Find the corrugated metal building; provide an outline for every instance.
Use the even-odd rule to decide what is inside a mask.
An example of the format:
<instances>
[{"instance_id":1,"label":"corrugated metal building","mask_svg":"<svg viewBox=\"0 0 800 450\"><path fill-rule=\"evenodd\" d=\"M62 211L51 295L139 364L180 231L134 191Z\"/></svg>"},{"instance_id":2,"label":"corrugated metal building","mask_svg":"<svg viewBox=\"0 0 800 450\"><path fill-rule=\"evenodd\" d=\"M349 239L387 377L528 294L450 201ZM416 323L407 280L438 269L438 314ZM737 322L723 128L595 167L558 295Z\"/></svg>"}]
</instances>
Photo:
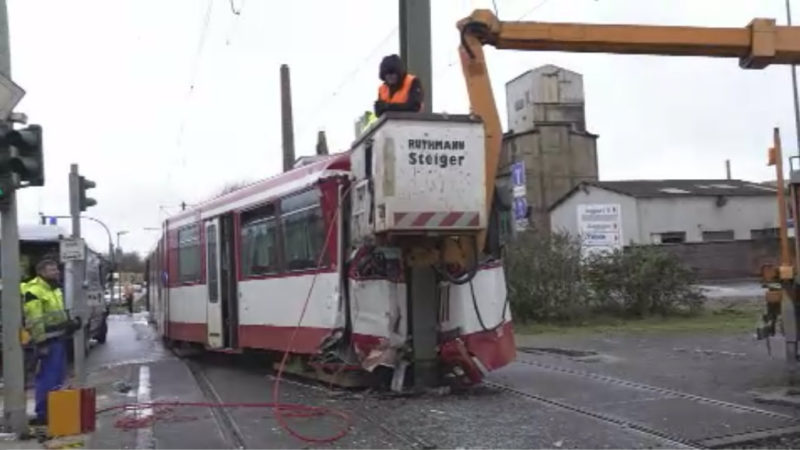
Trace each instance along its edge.
<instances>
[{"instance_id":1,"label":"corrugated metal building","mask_svg":"<svg viewBox=\"0 0 800 450\"><path fill-rule=\"evenodd\" d=\"M621 216L621 240L623 245L636 244L669 244L759 239L776 236L778 224L775 188L740 180L634 180L620 181L584 182L565 195L551 207L551 226L553 231L565 231L577 236L579 232L579 205L618 205Z\"/></svg>"},{"instance_id":2,"label":"corrugated metal building","mask_svg":"<svg viewBox=\"0 0 800 450\"><path fill-rule=\"evenodd\" d=\"M531 224L533 228L545 231L550 230L548 207L582 181L594 181L598 179L598 170L596 141L598 136L586 131L585 107L582 75L553 65L546 65L524 73L506 84L507 106L509 129L504 138L501 169L517 161L524 161L526 169L526 187L528 204L531 208Z\"/></svg>"}]
</instances>

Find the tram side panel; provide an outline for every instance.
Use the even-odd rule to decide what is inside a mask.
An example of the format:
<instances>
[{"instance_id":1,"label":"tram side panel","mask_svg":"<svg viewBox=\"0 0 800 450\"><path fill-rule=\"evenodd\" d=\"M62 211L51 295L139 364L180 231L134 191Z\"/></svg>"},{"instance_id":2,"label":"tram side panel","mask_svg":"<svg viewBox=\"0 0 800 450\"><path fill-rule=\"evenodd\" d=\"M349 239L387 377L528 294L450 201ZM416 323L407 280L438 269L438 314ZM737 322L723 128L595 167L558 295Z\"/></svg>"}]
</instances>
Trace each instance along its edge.
<instances>
[{"instance_id":1,"label":"tram side panel","mask_svg":"<svg viewBox=\"0 0 800 450\"><path fill-rule=\"evenodd\" d=\"M323 343L343 323L340 299L341 285L336 260L337 249L336 200L339 182L323 182L310 188L288 194L274 201L274 206L242 212L238 221L240 241L239 248L239 347L284 351L289 347L292 353L309 354L317 353ZM320 253L325 254L319 267ZM302 322L298 322L305 308ZM294 333L294 341L289 345Z\"/></svg>"},{"instance_id":2,"label":"tram side panel","mask_svg":"<svg viewBox=\"0 0 800 450\"><path fill-rule=\"evenodd\" d=\"M202 238L202 228L198 221L167 231L168 294L165 304L167 310L168 320L166 327L167 336L173 340L200 343L205 343L207 339L206 308L206 287L203 272L204 264Z\"/></svg>"}]
</instances>

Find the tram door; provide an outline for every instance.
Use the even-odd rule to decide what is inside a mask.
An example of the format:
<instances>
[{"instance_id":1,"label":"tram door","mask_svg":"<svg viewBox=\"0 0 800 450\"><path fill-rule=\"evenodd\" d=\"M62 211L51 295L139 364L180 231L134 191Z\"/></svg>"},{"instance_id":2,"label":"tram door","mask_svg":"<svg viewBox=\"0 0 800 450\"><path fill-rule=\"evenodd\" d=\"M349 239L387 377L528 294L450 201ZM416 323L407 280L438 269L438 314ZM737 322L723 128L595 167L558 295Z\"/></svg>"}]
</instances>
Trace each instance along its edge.
<instances>
[{"instance_id":1,"label":"tram door","mask_svg":"<svg viewBox=\"0 0 800 450\"><path fill-rule=\"evenodd\" d=\"M205 222L206 250L206 256L207 318L207 342L209 347L214 348L220 348L224 346L223 331L223 318L221 302L220 263L220 232L219 219L215 218Z\"/></svg>"}]
</instances>

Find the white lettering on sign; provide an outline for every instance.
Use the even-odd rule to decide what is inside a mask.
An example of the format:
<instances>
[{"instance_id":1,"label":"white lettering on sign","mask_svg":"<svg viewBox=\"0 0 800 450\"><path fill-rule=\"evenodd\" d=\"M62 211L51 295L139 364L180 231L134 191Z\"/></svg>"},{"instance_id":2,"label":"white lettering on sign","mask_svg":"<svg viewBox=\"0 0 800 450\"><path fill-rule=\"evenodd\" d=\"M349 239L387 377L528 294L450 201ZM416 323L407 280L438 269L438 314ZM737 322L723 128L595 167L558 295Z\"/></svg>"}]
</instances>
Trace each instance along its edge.
<instances>
[{"instance_id":1,"label":"white lettering on sign","mask_svg":"<svg viewBox=\"0 0 800 450\"><path fill-rule=\"evenodd\" d=\"M621 208L619 204L582 204L577 206L578 224L578 230L581 240L581 247L585 256L590 254L621 249L623 245L623 239L621 221Z\"/></svg>"},{"instance_id":2,"label":"white lettering on sign","mask_svg":"<svg viewBox=\"0 0 800 450\"><path fill-rule=\"evenodd\" d=\"M65 238L60 241L60 246L59 251L61 262L65 263L71 261L81 261L85 259L85 244L83 239L79 238Z\"/></svg>"}]
</instances>

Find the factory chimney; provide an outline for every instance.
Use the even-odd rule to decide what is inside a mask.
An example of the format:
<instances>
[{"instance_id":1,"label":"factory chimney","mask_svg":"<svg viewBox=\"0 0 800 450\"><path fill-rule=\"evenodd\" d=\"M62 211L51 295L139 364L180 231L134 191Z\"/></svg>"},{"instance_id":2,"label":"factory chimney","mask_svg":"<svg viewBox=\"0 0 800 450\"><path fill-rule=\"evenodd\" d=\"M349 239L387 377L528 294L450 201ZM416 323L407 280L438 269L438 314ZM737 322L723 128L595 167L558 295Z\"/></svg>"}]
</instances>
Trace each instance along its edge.
<instances>
[{"instance_id":1,"label":"factory chimney","mask_svg":"<svg viewBox=\"0 0 800 450\"><path fill-rule=\"evenodd\" d=\"M295 156L292 111L291 92L289 66L283 63L280 68L281 108L282 134L283 160L283 168L284 172L291 170L295 161Z\"/></svg>"}]
</instances>

